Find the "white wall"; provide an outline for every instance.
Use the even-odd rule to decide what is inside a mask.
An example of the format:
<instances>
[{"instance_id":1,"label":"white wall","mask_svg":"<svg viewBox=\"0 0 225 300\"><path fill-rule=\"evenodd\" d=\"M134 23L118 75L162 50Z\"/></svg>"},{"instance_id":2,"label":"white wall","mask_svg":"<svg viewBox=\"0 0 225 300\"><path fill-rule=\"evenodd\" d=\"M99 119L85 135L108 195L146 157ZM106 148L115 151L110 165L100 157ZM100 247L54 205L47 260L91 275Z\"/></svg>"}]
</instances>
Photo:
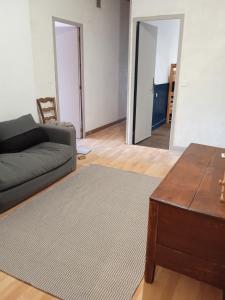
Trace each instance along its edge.
<instances>
[{"instance_id":1,"label":"white wall","mask_svg":"<svg viewBox=\"0 0 225 300\"><path fill-rule=\"evenodd\" d=\"M59 103L59 113L61 122L70 122L76 127L77 138L81 138L81 123L80 114L81 110L80 103L80 90L79 67L79 56L78 33L78 28L74 26L60 27L58 23L55 23L56 48L57 66L58 91Z\"/></svg>"},{"instance_id":2,"label":"white wall","mask_svg":"<svg viewBox=\"0 0 225 300\"><path fill-rule=\"evenodd\" d=\"M180 24L180 20L162 20L158 21L153 21L145 22L158 28L157 43L156 59L155 76L155 84L161 84L168 83L168 78L170 70L171 64L177 63L178 50L179 44Z\"/></svg>"},{"instance_id":3,"label":"white wall","mask_svg":"<svg viewBox=\"0 0 225 300\"><path fill-rule=\"evenodd\" d=\"M30 0L33 48L34 58L35 77L37 96L55 96L56 91L55 86L54 57L53 45L52 16L84 24L84 79L85 101L85 111L86 131L106 124L117 120L122 117L119 95L119 64L120 42L120 0L103 0L101 9L96 8L96 1L90 0Z\"/></svg>"},{"instance_id":4,"label":"white wall","mask_svg":"<svg viewBox=\"0 0 225 300\"><path fill-rule=\"evenodd\" d=\"M127 90L128 70L128 57L129 35L129 27L130 7L130 3L126 0L121 0L120 3L120 46L119 67L119 119L121 119L125 117L127 112Z\"/></svg>"},{"instance_id":5,"label":"white wall","mask_svg":"<svg viewBox=\"0 0 225 300\"><path fill-rule=\"evenodd\" d=\"M177 14L185 14L183 40L181 61L180 80L178 90L177 108L175 118L174 138L171 145L184 147L193 142L225 147L225 57L224 53L225 45L225 0L217 0L216 3L210 0L199 1L189 0L173 0L169 1L159 0L156 2L152 0L133 0L132 17L144 17ZM130 71L129 78L129 98L130 104L129 117L132 118L132 74ZM132 130L130 125L129 130ZM131 58L133 54L131 51Z\"/></svg>"},{"instance_id":6,"label":"white wall","mask_svg":"<svg viewBox=\"0 0 225 300\"><path fill-rule=\"evenodd\" d=\"M29 9L29 4L28 0L0 0L0 49L0 99L0 121L16 118L24 114L31 113L36 117L37 115L35 97L34 99L33 67L32 56Z\"/></svg>"}]
</instances>

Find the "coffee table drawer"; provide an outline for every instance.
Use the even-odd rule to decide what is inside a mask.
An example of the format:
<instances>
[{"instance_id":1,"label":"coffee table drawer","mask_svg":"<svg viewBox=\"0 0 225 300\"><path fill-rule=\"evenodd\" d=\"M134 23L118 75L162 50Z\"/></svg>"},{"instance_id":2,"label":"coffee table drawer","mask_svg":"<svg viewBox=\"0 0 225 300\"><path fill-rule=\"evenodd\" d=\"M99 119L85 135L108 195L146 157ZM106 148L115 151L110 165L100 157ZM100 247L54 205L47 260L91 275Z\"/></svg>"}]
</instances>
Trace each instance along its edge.
<instances>
[{"instance_id":1,"label":"coffee table drawer","mask_svg":"<svg viewBox=\"0 0 225 300\"><path fill-rule=\"evenodd\" d=\"M189 254L218 264L225 265L225 224L224 220L220 220L215 218L180 208L174 207L170 205L164 205L160 204L158 212L157 237L157 244Z\"/></svg>"},{"instance_id":2,"label":"coffee table drawer","mask_svg":"<svg viewBox=\"0 0 225 300\"><path fill-rule=\"evenodd\" d=\"M225 266L213 263L205 260L201 258L196 257L183 253L173 249L158 245L156 251L156 264L160 265L165 268L167 268L191 277L214 285L220 288L222 287L225 288Z\"/></svg>"}]
</instances>

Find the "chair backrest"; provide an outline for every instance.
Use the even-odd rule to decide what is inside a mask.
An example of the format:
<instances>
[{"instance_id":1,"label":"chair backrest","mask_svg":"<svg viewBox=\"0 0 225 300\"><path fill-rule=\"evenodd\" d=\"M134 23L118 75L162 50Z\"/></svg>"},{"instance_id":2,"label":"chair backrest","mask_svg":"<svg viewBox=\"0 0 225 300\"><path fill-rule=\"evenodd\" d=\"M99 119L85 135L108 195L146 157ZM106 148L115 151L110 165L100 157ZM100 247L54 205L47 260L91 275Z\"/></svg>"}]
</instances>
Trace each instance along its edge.
<instances>
[{"instance_id":1,"label":"chair backrest","mask_svg":"<svg viewBox=\"0 0 225 300\"><path fill-rule=\"evenodd\" d=\"M46 98L40 98L36 100L37 102L38 109L39 115L41 118L42 123L49 123L52 121L57 121L57 114L55 98L48 97Z\"/></svg>"}]
</instances>

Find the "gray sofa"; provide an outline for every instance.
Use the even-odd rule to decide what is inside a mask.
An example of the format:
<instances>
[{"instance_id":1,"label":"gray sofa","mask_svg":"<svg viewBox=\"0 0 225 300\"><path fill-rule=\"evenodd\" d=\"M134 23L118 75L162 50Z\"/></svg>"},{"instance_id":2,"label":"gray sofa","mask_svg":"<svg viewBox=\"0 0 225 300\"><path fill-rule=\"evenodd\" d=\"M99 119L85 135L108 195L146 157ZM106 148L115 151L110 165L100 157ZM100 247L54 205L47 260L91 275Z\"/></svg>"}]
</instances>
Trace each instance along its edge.
<instances>
[{"instance_id":1,"label":"gray sofa","mask_svg":"<svg viewBox=\"0 0 225 300\"><path fill-rule=\"evenodd\" d=\"M76 135L74 127L64 127L49 125L40 125L35 123L31 115L27 115L18 119L0 123L0 213L1 213L16 205L69 173L76 169ZM21 137L23 142L28 145L34 143L32 146L22 150L13 151L13 148L18 148L18 143L21 143ZM44 141L38 144L37 134L41 132L44 137ZM6 153L5 147L10 149L10 153Z\"/></svg>"}]
</instances>

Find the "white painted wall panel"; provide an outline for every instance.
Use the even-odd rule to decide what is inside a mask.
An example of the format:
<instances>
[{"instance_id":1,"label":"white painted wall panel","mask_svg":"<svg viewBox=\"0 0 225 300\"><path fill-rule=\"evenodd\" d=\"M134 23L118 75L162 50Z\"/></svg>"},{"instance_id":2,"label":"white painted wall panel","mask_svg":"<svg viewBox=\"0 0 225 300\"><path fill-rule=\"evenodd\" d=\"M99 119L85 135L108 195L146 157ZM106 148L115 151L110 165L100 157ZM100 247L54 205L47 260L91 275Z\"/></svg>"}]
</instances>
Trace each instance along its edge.
<instances>
[{"instance_id":1,"label":"white painted wall panel","mask_svg":"<svg viewBox=\"0 0 225 300\"><path fill-rule=\"evenodd\" d=\"M126 0L121 0L120 3L120 46L119 67L119 105L118 109L119 113L119 119L123 119L126 115L127 109L127 91L128 69L128 57L129 35L129 25L130 3Z\"/></svg>"},{"instance_id":2,"label":"white painted wall panel","mask_svg":"<svg viewBox=\"0 0 225 300\"><path fill-rule=\"evenodd\" d=\"M175 118L174 138L172 142L172 146L185 147L193 142L217 146L225 147L225 57L224 53L225 45L225 1L221 0L214 2L210 0L199 1L189 0L173 0L169 1L159 0L156 2L152 0L133 0L132 17L144 17L177 14L185 14L180 76L180 83L178 87L177 112ZM129 100L131 101L132 94L129 92ZM131 90L131 72L130 74L130 92ZM129 114L131 117L132 109L132 105Z\"/></svg>"},{"instance_id":3,"label":"white painted wall panel","mask_svg":"<svg viewBox=\"0 0 225 300\"><path fill-rule=\"evenodd\" d=\"M125 93L119 89L120 36L120 0L103 0L101 9L96 7L96 1L90 0L30 0L34 64L35 71L36 93L37 96L55 96L56 91L55 84L54 52L53 45L52 16L84 24L84 80L85 102L85 110L86 132L95 128L117 120L125 115L124 104L121 104L120 96Z\"/></svg>"},{"instance_id":4,"label":"white painted wall panel","mask_svg":"<svg viewBox=\"0 0 225 300\"><path fill-rule=\"evenodd\" d=\"M0 121L4 121L9 119L16 118L24 114L31 113L35 117L37 117L36 103L34 96L34 88L33 67L32 50L30 26L29 5L29 0L0 0L0 49L1 53L0 58Z\"/></svg>"},{"instance_id":5,"label":"white painted wall panel","mask_svg":"<svg viewBox=\"0 0 225 300\"><path fill-rule=\"evenodd\" d=\"M163 20L159 21L150 21L146 23L156 26L158 29L157 45L156 60L155 80L155 84L161 84L168 83L168 78L170 70L171 64L177 63L178 50L179 42L180 24L180 20Z\"/></svg>"}]
</instances>

